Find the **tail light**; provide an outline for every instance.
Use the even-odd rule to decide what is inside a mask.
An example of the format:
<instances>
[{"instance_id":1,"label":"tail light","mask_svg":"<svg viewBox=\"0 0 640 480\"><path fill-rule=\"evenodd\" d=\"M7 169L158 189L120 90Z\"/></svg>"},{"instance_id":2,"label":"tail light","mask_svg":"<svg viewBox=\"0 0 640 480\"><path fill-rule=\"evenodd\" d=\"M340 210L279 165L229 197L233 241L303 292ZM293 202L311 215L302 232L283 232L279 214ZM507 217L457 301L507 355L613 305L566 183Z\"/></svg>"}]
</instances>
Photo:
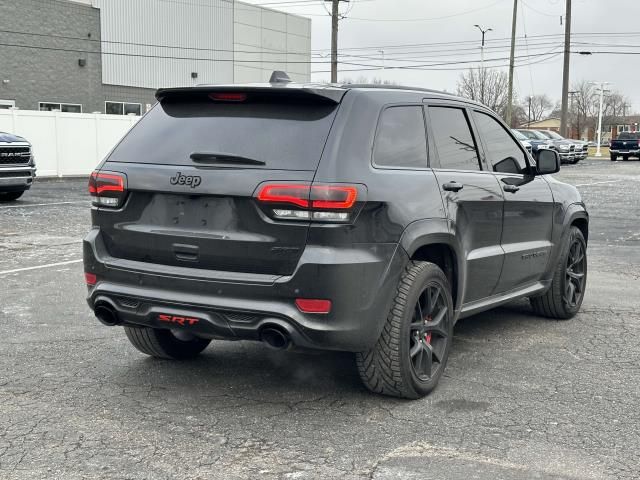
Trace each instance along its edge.
<instances>
[{"instance_id":1,"label":"tail light","mask_svg":"<svg viewBox=\"0 0 640 480\"><path fill-rule=\"evenodd\" d=\"M354 208L359 198L359 187L351 185L323 185L267 183L258 189L257 198L261 203L273 205L271 212L276 219L328 222L347 222L351 220Z\"/></svg>"},{"instance_id":2,"label":"tail light","mask_svg":"<svg viewBox=\"0 0 640 480\"><path fill-rule=\"evenodd\" d=\"M93 205L116 208L123 205L126 194L126 177L124 174L112 172L101 172L95 171L90 175L88 189L92 199Z\"/></svg>"}]
</instances>

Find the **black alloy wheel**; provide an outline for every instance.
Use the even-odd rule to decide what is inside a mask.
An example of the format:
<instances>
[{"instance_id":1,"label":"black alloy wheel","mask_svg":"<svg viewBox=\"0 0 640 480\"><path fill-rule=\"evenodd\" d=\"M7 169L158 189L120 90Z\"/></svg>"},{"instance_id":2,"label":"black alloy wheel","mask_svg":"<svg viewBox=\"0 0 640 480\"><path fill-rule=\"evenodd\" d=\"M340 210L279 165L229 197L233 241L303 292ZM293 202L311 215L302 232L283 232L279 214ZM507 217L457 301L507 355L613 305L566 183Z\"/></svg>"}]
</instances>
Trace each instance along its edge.
<instances>
[{"instance_id":1,"label":"black alloy wheel","mask_svg":"<svg viewBox=\"0 0 640 480\"><path fill-rule=\"evenodd\" d=\"M569 249L565 274L565 293L564 300L570 308L574 308L581 303L585 291L586 275L586 256L583 242L579 239L575 237Z\"/></svg>"},{"instance_id":2,"label":"black alloy wheel","mask_svg":"<svg viewBox=\"0 0 640 480\"><path fill-rule=\"evenodd\" d=\"M450 330L449 326L450 318L447 302L439 285L435 284L426 287L419 296L415 306L413 318L409 330L409 355L414 374L421 381L425 382L437 375L442 367Z\"/></svg>"}]
</instances>

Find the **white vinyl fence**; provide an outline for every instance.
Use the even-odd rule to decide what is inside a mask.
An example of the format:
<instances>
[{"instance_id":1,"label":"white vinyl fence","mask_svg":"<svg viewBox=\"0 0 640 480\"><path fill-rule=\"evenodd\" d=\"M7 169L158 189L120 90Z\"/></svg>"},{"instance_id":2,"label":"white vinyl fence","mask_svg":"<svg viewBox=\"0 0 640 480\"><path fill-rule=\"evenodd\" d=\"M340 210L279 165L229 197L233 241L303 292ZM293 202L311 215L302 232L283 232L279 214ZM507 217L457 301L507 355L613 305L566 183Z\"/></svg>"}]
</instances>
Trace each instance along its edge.
<instances>
[{"instance_id":1,"label":"white vinyl fence","mask_svg":"<svg viewBox=\"0 0 640 480\"><path fill-rule=\"evenodd\" d=\"M0 131L22 136L32 144L35 156L38 176L65 176L88 175L104 157L141 117L99 114L87 114L18 110L0 110Z\"/></svg>"}]
</instances>

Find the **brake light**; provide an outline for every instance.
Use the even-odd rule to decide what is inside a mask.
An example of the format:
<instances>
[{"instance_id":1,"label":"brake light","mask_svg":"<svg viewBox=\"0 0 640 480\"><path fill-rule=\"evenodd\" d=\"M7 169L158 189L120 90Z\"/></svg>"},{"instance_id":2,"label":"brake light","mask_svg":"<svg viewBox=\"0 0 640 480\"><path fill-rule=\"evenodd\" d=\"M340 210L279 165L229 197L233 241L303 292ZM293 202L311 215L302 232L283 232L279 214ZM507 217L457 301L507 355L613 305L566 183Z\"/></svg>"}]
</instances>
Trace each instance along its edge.
<instances>
[{"instance_id":1,"label":"brake light","mask_svg":"<svg viewBox=\"0 0 640 480\"><path fill-rule=\"evenodd\" d=\"M225 92L221 93L213 93L209 94L209 98L214 101L237 102L241 102L246 101L247 97L246 93Z\"/></svg>"},{"instance_id":2,"label":"brake light","mask_svg":"<svg viewBox=\"0 0 640 480\"><path fill-rule=\"evenodd\" d=\"M291 204L305 208L309 207L310 187L309 185L297 185L287 184L283 185L273 184L267 184L258 192L258 200L265 202Z\"/></svg>"},{"instance_id":3,"label":"brake light","mask_svg":"<svg viewBox=\"0 0 640 480\"><path fill-rule=\"evenodd\" d=\"M126 195L126 175L119 173L94 171L89 178L88 190L93 199L93 204L97 206L103 206L116 208L121 206Z\"/></svg>"},{"instance_id":4,"label":"brake light","mask_svg":"<svg viewBox=\"0 0 640 480\"><path fill-rule=\"evenodd\" d=\"M312 208L317 209L330 209L335 210L350 209L356 202L358 192L356 187L350 186L313 186L311 189L311 198Z\"/></svg>"},{"instance_id":5,"label":"brake light","mask_svg":"<svg viewBox=\"0 0 640 480\"><path fill-rule=\"evenodd\" d=\"M295 300L297 308L303 313L322 314L327 314L331 311L332 303L330 300L314 299L305 299L299 298Z\"/></svg>"},{"instance_id":6,"label":"brake light","mask_svg":"<svg viewBox=\"0 0 640 480\"><path fill-rule=\"evenodd\" d=\"M257 198L260 202L279 205L271 211L274 217L285 220L301 220L325 222L346 222L350 220L352 211L358 199L358 187L349 185L320 185L298 184L284 184L268 183L259 189Z\"/></svg>"},{"instance_id":7,"label":"brake light","mask_svg":"<svg viewBox=\"0 0 640 480\"><path fill-rule=\"evenodd\" d=\"M349 209L355 204L358 191L356 187L350 186L317 186L286 184L268 184L261 189L258 195L258 199L264 202L292 204L303 208L322 209Z\"/></svg>"}]
</instances>

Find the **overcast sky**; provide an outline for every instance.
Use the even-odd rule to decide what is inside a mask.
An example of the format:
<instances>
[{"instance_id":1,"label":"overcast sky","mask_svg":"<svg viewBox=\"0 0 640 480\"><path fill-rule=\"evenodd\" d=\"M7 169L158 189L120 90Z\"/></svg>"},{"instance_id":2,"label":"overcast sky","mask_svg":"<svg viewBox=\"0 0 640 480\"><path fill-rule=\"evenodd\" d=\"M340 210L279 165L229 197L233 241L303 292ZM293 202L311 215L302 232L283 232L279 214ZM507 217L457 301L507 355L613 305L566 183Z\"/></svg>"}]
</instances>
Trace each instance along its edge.
<instances>
[{"instance_id":1,"label":"overcast sky","mask_svg":"<svg viewBox=\"0 0 640 480\"><path fill-rule=\"evenodd\" d=\"M349 16L340 22L339 46L344 64L340 65L339 79L382 78L404 84L453 91L461 71L476 63L455 64L451 62L479 62L481 34L473 24L494 29L486 35L485 65L507 69L513 0L355 0L351 1ZM640 111L640 0L573 0L573 51L635 52L639 55L599 53L589 56L571 55L571 82L583 79L613 82L612 87L629 97L634 111ZM545 93L556 101L561 95L563 38L564 28L559 22L565 8L565 0L518 0L517 45L515 87L520 98L533 94ZM275 0L245 0L251 3L270 3L269 7L312 17L312 61L326 63L330 44L330 20L320 0L284 0L282 4L275 4ZM312 81L329 80L329 64L315 62L312 66ZM413 67L402 69L390 69L397 66ZM346 72L362 68L370 70ZM370 67L348 64L366 64ZM346 2L341 8L349 8Z\"/></svg>"}]
</instances>

